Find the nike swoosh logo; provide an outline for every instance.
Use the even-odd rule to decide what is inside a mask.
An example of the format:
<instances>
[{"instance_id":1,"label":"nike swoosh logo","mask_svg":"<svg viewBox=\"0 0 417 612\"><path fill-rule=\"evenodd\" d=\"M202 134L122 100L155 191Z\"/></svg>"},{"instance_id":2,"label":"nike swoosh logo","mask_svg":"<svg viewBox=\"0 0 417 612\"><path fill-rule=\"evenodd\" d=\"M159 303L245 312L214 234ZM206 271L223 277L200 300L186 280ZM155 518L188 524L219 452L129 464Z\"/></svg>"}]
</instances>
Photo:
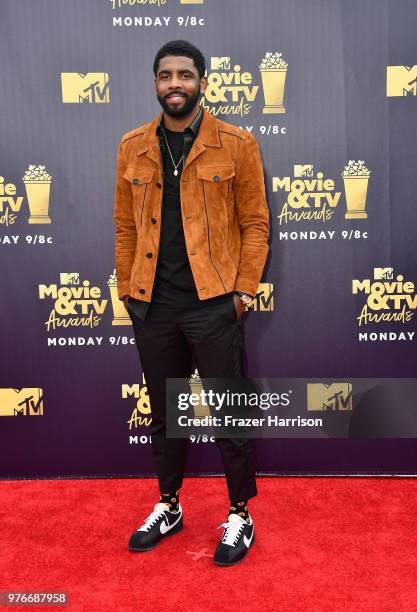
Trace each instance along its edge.
<instances>
[{"instance_id":1,"label":"nike swoosh logo","mask_svg":"<svg viewBox=\"0 0 417 612\"><path fill-rule=\"evenodd\" d=\"M248 549L250 545L253 537L254 531L254 529L252 529L252 531L251 535L249 539L245 536L243 538L244 543Z\"/></svg>"},{"instance_id":2,"label":"nike swoosh logo","mask_svg":"<svg viewBox=\"0 0 417 612\"><path fill-rule=\"evenodd\" d=\"M163 521L160 525L160 530L161 534L165 534L166 533L176 525L179 521L181 517L181 513L179 513L179 517L178 518L173 524L169 525L168 525L164 522Z\"/></svg>"}]
</instances>

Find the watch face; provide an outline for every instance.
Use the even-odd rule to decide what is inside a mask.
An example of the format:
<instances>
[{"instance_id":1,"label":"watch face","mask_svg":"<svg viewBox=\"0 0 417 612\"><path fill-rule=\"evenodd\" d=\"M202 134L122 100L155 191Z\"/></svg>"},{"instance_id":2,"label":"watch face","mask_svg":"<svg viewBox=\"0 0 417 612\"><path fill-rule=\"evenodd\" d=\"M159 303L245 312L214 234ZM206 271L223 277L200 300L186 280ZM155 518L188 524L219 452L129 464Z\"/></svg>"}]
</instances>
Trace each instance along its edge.
<instances>
[{"instance_id":1,"label":"watch face","mask_svg":"<svg viewBox=\"0 0 417 612\"><path fill-rule=\"evenodd\" d=\"M250 303L252 300L253 299L249 296L245 294L246 295L241 296L243 302L246 304Z\"/></svg>"}]
</instances>

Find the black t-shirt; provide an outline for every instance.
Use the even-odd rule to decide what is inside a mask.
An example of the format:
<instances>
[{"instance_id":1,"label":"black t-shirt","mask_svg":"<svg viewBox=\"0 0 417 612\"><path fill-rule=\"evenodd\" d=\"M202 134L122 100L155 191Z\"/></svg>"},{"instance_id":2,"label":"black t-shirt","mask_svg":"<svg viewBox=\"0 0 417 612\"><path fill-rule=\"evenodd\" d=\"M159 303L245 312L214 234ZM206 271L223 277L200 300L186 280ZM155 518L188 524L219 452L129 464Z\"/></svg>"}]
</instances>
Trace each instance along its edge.
<instances>
[{"instance_id":1,"label":"black t-shirt","mask_svg":"<svg viewBox=\"0 0 417 612\"><path fill-rule=\"evenodd\" d=\"M157 304L163 304L170 307L179 308L189 305L195 305L199 300L188 258L183 228L180 197L180 181L183 165L182 157L184 137L183 132L175 132L165 128L165 133L171 153L178 171L177 175L173 174L175 169L165 141L165 150L163 154L164 180L160 243L155 281L151 302Z\"/></svg>"}]
</instances>

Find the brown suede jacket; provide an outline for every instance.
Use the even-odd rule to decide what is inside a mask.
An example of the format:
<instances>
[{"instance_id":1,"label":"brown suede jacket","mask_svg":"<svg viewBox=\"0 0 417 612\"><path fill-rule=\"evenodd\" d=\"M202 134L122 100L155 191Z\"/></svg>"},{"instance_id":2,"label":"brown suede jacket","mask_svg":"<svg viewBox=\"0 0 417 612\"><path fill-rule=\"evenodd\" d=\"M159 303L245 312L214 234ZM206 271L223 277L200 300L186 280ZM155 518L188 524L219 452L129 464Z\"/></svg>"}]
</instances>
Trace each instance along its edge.
<instances>
[{"instance_id":1,"label":"brown suede jacket","mask_svg":"<svg viewBox=\"0 0 417 612\"><path fill-rule=\"evenodd\" d=\"M269 248L269 212L265 195L264 176L258 145L253 134L215 118L203 108L203 116L198 134L187 157L180 181L180 194L184 235L191 268L200 301L233 291L242 291L254 296L257 292ZM126 295L149 302L151 298L159 249L163 180L162 163L156 129L161 117L161 112L153 121L125 134L119 143L117 160L114 211L115 231L115 261L119 299Z\"/></svg>"}]
</instances>

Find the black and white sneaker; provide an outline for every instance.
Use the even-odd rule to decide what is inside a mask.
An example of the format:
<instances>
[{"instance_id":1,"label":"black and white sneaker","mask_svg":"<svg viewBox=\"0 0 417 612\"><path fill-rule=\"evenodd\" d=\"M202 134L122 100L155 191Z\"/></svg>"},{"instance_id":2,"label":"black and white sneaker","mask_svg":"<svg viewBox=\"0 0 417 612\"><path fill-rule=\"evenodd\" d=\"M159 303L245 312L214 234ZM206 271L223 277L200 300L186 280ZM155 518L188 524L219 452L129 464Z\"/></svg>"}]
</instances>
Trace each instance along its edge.
<instances>
[{"instance_id":1,"label":"black and white sneaker","mask_svg":"<svg viewBox=\"0 0 417 612\"><path fill-rule=\"evenodd\" d=\"M250 523L247 523L242 517L235 513L229 514L227 522L222 524L217 528L224 527L225 530L219 542L214 555L214 563L223 566L233 565L244 558L254 541L254 524L252 519L249 515Z\"/></svg>"},{"instance_id":2,"label":"black and white sneaker","mask_svg":"<svg viewBox=\"0 0 417 612\"><path fill-rule=\"evenodd\" d=\"M164 503L158 502L154 507L154 509L144 522L132 535L129 541L129 550L136 552L148 551L154 548L164 536L173 534L179 531L183 528L183 514L180 502L178 512L171 512Z\"/></svg>"}]
</instances>

